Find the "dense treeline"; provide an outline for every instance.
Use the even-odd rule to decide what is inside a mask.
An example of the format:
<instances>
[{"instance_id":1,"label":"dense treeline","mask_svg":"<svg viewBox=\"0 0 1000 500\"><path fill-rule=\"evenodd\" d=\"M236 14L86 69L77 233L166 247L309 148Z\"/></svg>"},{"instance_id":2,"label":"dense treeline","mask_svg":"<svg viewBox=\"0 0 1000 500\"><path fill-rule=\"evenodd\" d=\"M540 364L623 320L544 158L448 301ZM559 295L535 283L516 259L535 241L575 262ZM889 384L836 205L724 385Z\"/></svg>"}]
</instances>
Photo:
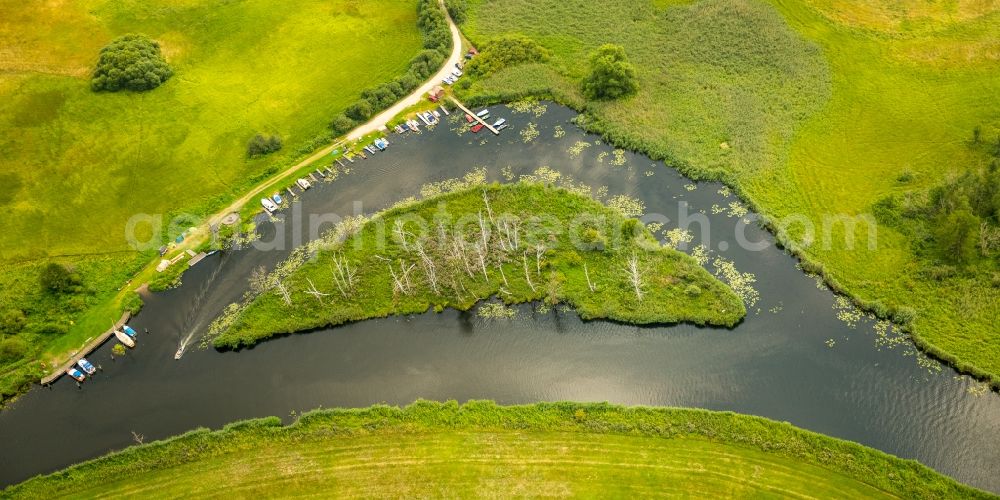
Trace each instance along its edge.
<instances>
[{"instance_id":1,"label":"dense treeline","mask_svg":"<svg viewBox=\"0 0 1000 500\"><path fill-rule=\"evenodd\" d=\"M173 72L163 57L158 43L143 35L135 34L128 34L115 39L101 50L99 60L92 77L91 84L93 90L115 92L123 89L138 91L150 90L159 86L172 76Z\"/></svg>"},{"instance_id":2,"label":"dense treeline","mask_svg":"<svg viewBox=\"0 0 1000 500\"><path fill-rule=\"evenodd\" d=\"M333 119L330 126L335 136L345 133L407 95L415 89L436 71L449 56L451 45L451 36L445 15L435 0L419 0L417 7L417 24L423 36L423 50L410 61L408 72L395 80L363 91L358 101L351 105L342 113Z\"/></svg>"},{"instance_id":3,"label":"dense treeline","mask_svg":"<svg viewBox=\"0 0 1000 500\"><path fill-rule=\"evenodd\" d=\"M550 58L550 52L533 40L522 35L508 35L482 43L479 55L467 64L466 71L472 76L484 77L495 73L505 68L527 63L544 62Z\"/></svg>"},{"instance_id":4,"label":"dense treeline","mask_svg":"<svg viewBox=\"0 0 1000 500\"><path fill-rule=\"evenodd\" d=\"M960 175L948 179L940 185L924 191L912 191L884 198L875 205L874 212L879 221L900 229L910 237L919 255L951 265L963 266L971 264L988 265L991 259L1000 256L1000 169L1000 138L995 146L988 149L994 158L987 167L967 170ZM914 175L910 173L904 173L897 178L898 183L909 183ZM949 268L938 268L936 273L948 272Z\"/></svg>"}]
</instances>

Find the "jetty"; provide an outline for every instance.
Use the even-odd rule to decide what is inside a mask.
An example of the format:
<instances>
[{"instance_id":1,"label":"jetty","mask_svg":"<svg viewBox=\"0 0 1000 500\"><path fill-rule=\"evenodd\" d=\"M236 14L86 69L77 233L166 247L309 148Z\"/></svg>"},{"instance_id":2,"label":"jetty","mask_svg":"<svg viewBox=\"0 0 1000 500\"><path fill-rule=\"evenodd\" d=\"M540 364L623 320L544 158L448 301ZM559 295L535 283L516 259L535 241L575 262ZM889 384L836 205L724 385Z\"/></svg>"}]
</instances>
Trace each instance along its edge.
<instances>
[{"instance_id":1,"label":"jetty","mask_svg":"<svg viewBox=\"0 0 1000 500\"><path fill-rule=\"evenodd\" d=\"M115 330L122 328L130 318L130 313L125 311L119 321L111 328L89 342L82 348L75 353L62 365L40 380L41 385L46 385L50 384L65 374L68 369L76 364L77 361L85 357L115 334Z\"/></svg>"},{"instance_id":2,"label":"jetty","mask_svg":"<svg viewBox=\"0 0 1000 500\"><path fill-rule=\"evenodd\" d=\"M473 112L466 107L459 101L453 97L448 98L460 109L468 115L472 117L486 128L496 135L499 135L501 132L494 127L484 119Z\"/></svg>"}]
</instances>

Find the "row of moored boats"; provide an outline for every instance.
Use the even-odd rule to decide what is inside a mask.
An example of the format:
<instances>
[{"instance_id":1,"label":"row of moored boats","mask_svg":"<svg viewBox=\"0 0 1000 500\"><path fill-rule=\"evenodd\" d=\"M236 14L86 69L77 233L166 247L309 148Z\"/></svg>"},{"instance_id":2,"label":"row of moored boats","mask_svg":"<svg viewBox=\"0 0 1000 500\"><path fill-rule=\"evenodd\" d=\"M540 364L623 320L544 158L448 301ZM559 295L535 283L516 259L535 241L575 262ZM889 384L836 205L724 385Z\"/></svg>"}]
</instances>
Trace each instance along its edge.
<instances>
[{"instance_id":1,"label":"row of moored boats","mask_svg":"<svg viewBox=\"0 0 1000 500\"><path fill-rule=\"evenodd\" d=\"M75 365L67 370L66 374L78 382L83 382L87 376L93 375L98 369L92 363L85 358L80 358ZM122 329L114 328L114 334L117 340L122 344L130 348L136 347L137 332L127 324Z\"/></svg>"}]
</instances>

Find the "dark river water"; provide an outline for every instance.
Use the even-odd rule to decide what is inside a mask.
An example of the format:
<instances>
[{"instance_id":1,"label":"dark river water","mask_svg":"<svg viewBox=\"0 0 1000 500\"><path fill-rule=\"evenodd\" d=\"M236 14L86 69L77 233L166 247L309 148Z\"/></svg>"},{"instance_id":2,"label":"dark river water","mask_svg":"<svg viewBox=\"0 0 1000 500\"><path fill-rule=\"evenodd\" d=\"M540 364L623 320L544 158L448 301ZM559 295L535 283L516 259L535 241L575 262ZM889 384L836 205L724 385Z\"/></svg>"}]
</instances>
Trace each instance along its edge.
<instances>
[{"instance_id":1,"label":"dark river water","mask_svg":"<svg viewBox=\"0 0 1000 500\"><path fill-rule=\"evenodd\" d=\"M689 326L636 327L600 321L583 322L570 311L521 306L515 319L499 320L453 311L377 320L275 339L235 353L192 347L179 362L172 358L180 340L193 334L195 344L221 309L243 295L252 268L277 264L289 251L240 250L215 254L185 273L181 287L146 297L146 306L130 324L140 332L139 346L121 360L111 362L110 342L89 357L104 369L80 388L66 376L49 388L35 388L0 414L0 484L9 484L133 444L133 431L151 441L202 426L215 428L237 419L289 414L319 407L359 407L375 403L406 404L418 399L492 399L504 404L567 400L709 408L764 416L917 460L966 483L1000 493L1000 396L916 353L911 344L875 330L874 322L837 306L836 297L796 267L796 261L772 245L755 252L738 245L734 235L742 219L720 184L692 182L639 154L617 154L571 125L572 111L551 104L542 116L494 107L494 117L505 116L513 125L500 136L459 134L451 124L411 137L395 136L388 152L351 164L352 170L331 183L320 183L284 212L283 219L297 212L353 214L359 205L366 214L418 193L423 184L459 177L476 168L486 167L490 179L502 181L547 166L607 197L623 194L642 199L646 212L669 218L662 229L674 228L683 210L710 220L686 248L705 242L712 250L708 270L717 256L732 262L741 273L752 273L759 297L743 323L731 330ZM262 223L263 241L309 238L299 219L294 222ZM770 243L771 236L752 225L743 229L749 241ZM539 136L526 144L521 133L531 121Z\"/></svg>"}]
</instances>

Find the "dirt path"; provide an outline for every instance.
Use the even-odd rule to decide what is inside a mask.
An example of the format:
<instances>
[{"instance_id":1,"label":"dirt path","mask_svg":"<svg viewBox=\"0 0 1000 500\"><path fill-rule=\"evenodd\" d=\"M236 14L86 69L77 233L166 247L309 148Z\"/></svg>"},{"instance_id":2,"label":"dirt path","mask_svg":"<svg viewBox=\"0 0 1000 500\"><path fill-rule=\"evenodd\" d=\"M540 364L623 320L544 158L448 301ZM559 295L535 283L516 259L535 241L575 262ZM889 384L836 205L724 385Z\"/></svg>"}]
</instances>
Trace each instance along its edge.
<instances>
[{"instance_id":1,"label":"dirt path","mask_svg":"<svg viewBox=\"0 0 1000 500\"><path fill-rule=\"evenodd\" d=\"M383 111L365 123L355 128L347 134L346 138L332 144L316 152L304 160L288 168L234 201L225 208L209 218L207 228L219 224L222 218L230 213L238 211L249 201L264 192L270 189L288 175L297 170L329 154L337 148L341 146L382 128L391 119L404 110L416 104L432 89L436 86L455 68L455 64L462 60L462 39L458 28L448 14L442 0L438 3L444 11L451 32L453 45L451 54L440 70L432 76L421 86L389 108Z\"/></svg>"}]
</instances>

